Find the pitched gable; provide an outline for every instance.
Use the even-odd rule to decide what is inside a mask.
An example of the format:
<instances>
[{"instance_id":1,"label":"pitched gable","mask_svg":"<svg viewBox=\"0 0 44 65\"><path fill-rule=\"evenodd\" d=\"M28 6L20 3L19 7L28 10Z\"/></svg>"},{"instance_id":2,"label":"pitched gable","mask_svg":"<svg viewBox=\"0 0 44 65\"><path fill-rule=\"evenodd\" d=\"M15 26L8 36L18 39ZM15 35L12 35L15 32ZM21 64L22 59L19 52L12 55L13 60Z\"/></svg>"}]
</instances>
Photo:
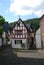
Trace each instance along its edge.
<instances>
[{"instance_id":1,"label":"pitched gable","mask_svg":"<svg viewBox=\"0 0 44 65\"><path fill-rule=\"evenodd\" d=\"M27 38L28 30L28 29L24 23L23 23L21 19L20 18L13 29L13 33L15 38Z\"/></svg>"}]
</instances>

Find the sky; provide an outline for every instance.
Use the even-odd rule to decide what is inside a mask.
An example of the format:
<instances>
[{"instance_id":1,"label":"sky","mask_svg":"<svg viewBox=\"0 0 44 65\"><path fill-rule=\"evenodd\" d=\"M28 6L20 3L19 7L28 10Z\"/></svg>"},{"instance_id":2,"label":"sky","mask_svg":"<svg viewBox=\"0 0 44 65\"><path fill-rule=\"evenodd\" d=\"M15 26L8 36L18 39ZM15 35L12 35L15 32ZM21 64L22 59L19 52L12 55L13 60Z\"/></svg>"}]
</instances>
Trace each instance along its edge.
<instances>
[{"instance_id":1,"label":"sky","mask_svg":"<svg viewBox=\"0 0 44 65\"><path fill-rule=\"evenodd\" d=\"M19 18L19 17L23 20L32 19L33 18L37 18L41 17L44 13L44 0L0 0L0 15L2 15L5 19L6 21L11 22L17 21Z\"/></svg>"}]
</instances>

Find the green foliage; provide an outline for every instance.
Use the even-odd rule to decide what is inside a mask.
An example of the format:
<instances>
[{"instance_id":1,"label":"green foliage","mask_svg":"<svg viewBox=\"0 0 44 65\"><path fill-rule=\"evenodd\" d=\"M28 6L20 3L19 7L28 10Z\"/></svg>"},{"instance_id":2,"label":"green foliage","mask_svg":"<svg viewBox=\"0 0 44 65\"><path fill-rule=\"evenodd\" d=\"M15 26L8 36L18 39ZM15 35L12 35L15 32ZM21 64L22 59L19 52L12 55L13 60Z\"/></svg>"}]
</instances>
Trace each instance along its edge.
<instances>
[{"instance_id":1,"label":"green foliage","mask_svg":"<svg viewBox=\"0 0 44 65\"><path fill-rule=\"evenodd\" d=\"M30 24L31 22L32 26L33 31L38 29L39 27L39 18L33 18L35 19L30 19L23 21L25 24ZM17 23L15 22L9 24L14 25Z\"/></svg>"},{"instance_id":2,"label":"green foliage","mask_svg":"<svg viewBox=\"0 0 44 65\"><path fill-rule=\"evenodd\" d=\"M2 37L2 34L4 30L3 27L0 27L0 37Z\"/></svg>"},{"instance_id":3,"label":"green foliage","mask_svg":"<svg viewBox=\"0 0 44 65\"><path fill-rule=\"evenodd\" d=\"M25 23L27 24L31 23L32 25L32 27L33 31L38 29L39 27L39 18L35 18L33 19L29 19L23 22L27 22Z\"/></svg>"},{"instance_id":4,"label":"green foliage","mask_svg":"<svg viewBox=\"0 0 44 65\"><path fill-rule=\"evenodd\" d=\"M44 49L44 46L42 46L42 49Z\"/></svg>"},{"instance_id":5,"label":"green foliage","mask_svg":"<svg viewBox=\"0 0 44 65\"><path fill-rule=\"evenodd\" d=\"M14 24L15 25L17 21L10 23L12 26Z\"/></svg>"},{"instance_id":6,"label":"green foliage","mask_svg":"<svg viewBox=\"0 0 44 65\"><path fill-rule=\"evenodd\" d=\"M2 26L5 22L5 18L4 20L3 16L0 15L0 37L2 37L2 34L4 30Z\"/></svg>"},{"instance_id":7,"label":"green foliage","mask_svg":"<svg viewBox=\"0 0 44 65\"><path fill-rule=\"evenodd\" d=\"M25 48L25 43L22 43L21 46L24 50Z\"/></svg>"},{"instance_id":8,"label":"green foliage","mask_svg":"<svg viewBox=\"0 0 44 65\"><path fill-rule=\"evenodd\" d=\"M4 20L3 16L0 15L0 26L2 26L5 22L5 18Z\"/></svg>"}]
</instances>

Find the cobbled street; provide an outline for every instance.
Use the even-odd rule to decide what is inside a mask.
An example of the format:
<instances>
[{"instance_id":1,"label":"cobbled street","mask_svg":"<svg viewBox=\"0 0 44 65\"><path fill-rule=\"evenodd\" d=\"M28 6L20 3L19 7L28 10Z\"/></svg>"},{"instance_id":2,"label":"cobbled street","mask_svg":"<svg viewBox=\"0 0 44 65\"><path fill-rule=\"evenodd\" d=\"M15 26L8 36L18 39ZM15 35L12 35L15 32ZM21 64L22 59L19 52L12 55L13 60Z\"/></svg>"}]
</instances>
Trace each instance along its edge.
<instances>
[{"instance_id":1,"label":"cobbled street","mask_svg":"<svg viewBox=\"0 0 44 65\"><path fill-rule=\"evenodd\" d=\"M36 53L32 52L34 53L30 52L26 53L27 52L23 53L25 52L21 53L23 52L16 52L13 54L0 54L0 65L44 65L44 52L42 53L40 52Z\"/></svg>"}]
</instances>

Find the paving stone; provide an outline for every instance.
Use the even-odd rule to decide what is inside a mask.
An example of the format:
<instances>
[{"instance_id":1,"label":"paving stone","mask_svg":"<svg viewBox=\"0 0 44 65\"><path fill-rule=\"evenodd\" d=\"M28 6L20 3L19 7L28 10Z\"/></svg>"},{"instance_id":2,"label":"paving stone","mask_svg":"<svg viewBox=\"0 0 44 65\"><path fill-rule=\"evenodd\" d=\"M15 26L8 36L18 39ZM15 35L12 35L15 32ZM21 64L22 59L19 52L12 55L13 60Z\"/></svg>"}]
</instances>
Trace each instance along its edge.
<instances>
[{"instance_id":1,"label":"paving stone","mask_svg":"<svg viewBox=\"0 0 44 65\"><path fill-rule=\"evenodd\" d=\"M44 65L44 58L32 58L22 57L18 57L16 53L14 55L12 51L9 50L11 49L6 49L8 48L4 49L2 53L0 55L0 65Z\"/></svg>"},{"instance_id":2,"label":"paving stone","mask_svg":"<svg viewBox=\"0 0 44 65\"><path fill-rule=\"evenodd\" d=\"M16 57L18 56L13 54L9 55L2 55L4 54L0 55L0 65L44 65L44 59L34 58L28 58Z\"/></svg>"}]
</instances>

